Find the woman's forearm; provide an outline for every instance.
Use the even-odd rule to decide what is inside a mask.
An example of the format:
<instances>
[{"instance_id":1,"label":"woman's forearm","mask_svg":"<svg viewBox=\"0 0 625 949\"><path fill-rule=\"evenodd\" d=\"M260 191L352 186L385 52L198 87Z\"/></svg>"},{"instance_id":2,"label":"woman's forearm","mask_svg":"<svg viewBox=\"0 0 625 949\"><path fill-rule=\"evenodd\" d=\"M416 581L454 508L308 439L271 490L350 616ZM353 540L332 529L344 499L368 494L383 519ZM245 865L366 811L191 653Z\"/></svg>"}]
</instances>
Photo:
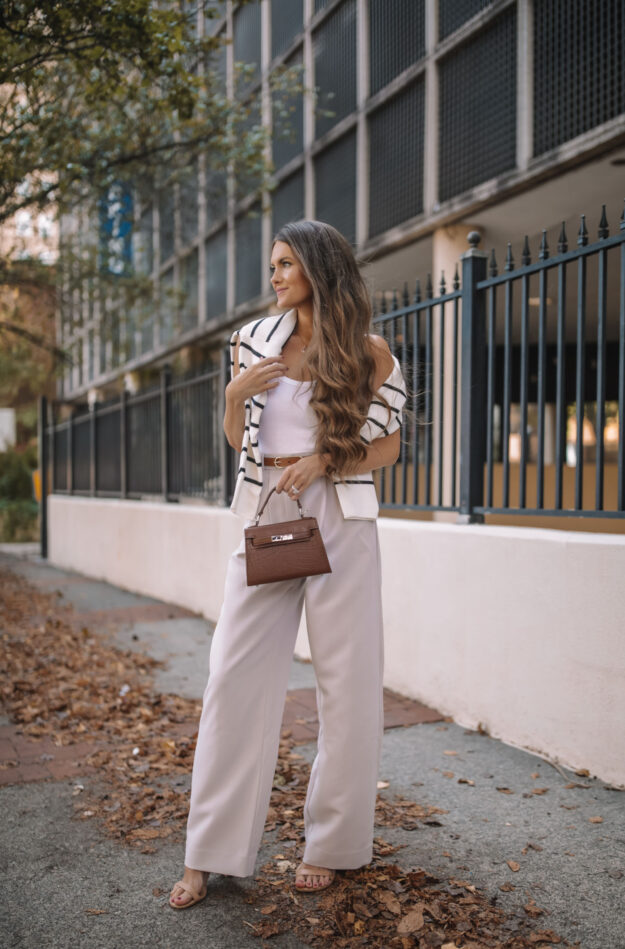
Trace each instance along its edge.
<instances>
[{"instance_id":1,"label":"woman's forearm","mask_svg":"<svg viewBox=\"0 0 625 949\"><path fill-rule=\"evenodd\" d=\"M226 389L225 410L223 423L223 427L227 440L231 447L237 451L241 450L245 425L245 401L238 400L230 394L227 387Z\"/></svg>"},{"instance_id":2,"label":"woman's forearm","mask_svg":"<svg viewBox=\"0 0 625 949\"><path fill-rule=\"evenodd\" d=\"M401 441L400 429L390 435L378 438L371 442L367 447L367 452L365 458L349 473L360 474L391 465L395 463L399 456Z\"/></svg>"}]
</instances>

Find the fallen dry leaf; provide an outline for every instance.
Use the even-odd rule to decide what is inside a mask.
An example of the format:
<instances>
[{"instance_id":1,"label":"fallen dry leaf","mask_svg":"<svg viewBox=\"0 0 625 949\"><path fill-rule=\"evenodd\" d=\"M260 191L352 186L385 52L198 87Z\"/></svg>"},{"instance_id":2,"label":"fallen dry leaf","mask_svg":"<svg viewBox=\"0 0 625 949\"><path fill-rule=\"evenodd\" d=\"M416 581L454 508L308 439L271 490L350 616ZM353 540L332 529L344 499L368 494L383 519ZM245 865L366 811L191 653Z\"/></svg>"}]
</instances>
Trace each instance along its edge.
<instances>
[{"instance_id":1,"label":"fallen dry leaf","mask_svg":"<svg viewBox=\"0 0 625 949\"><path fill-rule=\"evenodd\" d=\"M603 817L599 816L593 816L589 818L589 822L594 823L602 823L603 821Z\"/></svg>"},{"instance_id":2,"label":"fallen dry leaf","mask_svg":"<svg viewBox=\"0 0 625 949\"><path fill-rule=\"evenodd\" d=\"M89 908L84 911L89 915L103 915L108 914L108 911L106 910L91 908Z\"/></svg>"},{"instance_id":3,"label":"fallen dry leaf","mask_svg":"<svg viewBox=\"0 0 625 949\"><path fill-rule=\"evenodd\" d=\"M506 862L510 869L514 872L518 872L520 869L520 864L517 862L513 860L509 860L507 861Z\"/></svg>"},{"instance_id":4,"label":"fallen dry leaf","mask_svg":"<svg viewBox=\"0 0 625 949\"><path fill-rule=\"evenodd\" d=\"M101 828L121 843L154 854L163 837L182 838L188 809L188 782L195 745L201 703L157 692L149 676L158 664L147 656L111 647L109 630L94 623L86 636L71 609L9 571L0 569L0 635L3 657L0 697L8 713L28 737L49 737L58 747L84 739L95 748L88 761L101 779L74 799L77 817L98 819ZM281 736L274 786L266 826L274 835L276 856L261 868L248 898L257 907L256 921L243 924L261 942L286 932L313 949L378 949L414 949L416 931L423 946L462 949L527 949L541 944L531 931L531 916L521 921L492 903L473 885L440 880L423 869L387 862L398 848L375 836L373 863L359 870L339 872L333 887L317 896L312 914L309 901L293 893L293 872L300 857L304 830L302 811L311 767L295 751L292 736L287 729ZM392 795L376 800L376 826L400 828L409 833L440 824L441 808ZM108 911L91 909L84 912L100 916ZM510 936L510 919L514 919L514 936Z\"/></svg>"},{"instance_id":5,"label":"fallen dry leaf","mask_svg":"<svg viewBox=\"0 0 625 949\"><path fill-rule=\"evenodd\" d=\"M470 786L475 786L475 782L472 780L464 778L458 778L458 783L462 784L466 784Z\"/></svg>"},{"instance_id":6,"label":"fallen dry leaf","mask_svg":"<svg viewBox=\"0 0 625 949\"><path fill-rule=\"evenodd\" d=\"M533 788L531 793L535 795L542 795L548 792L550 788Z\"/></svg>"},{"instance_id":7,"label":"fallen dry leaf","mask_svg":"<svg viewBox=\"0 0 625 949\"><path fill-rule=\"evenodd\" d=\"M502 793L507 794L514 794L514 791L507 787L497 787L496 790Z\"/></svg>"},{"instance_id":8,"label":"fallen dry leaf","mask_svg":"<svg viewBox=\"0 0 625 949\"><path fill-rule=\"evenodd\" d=\"M418 907L411 910L402 918L397 927L397 933L401 935L408 935L416 932L424 927L424 917L421 907Z\"/></svg>"}]
</instances>

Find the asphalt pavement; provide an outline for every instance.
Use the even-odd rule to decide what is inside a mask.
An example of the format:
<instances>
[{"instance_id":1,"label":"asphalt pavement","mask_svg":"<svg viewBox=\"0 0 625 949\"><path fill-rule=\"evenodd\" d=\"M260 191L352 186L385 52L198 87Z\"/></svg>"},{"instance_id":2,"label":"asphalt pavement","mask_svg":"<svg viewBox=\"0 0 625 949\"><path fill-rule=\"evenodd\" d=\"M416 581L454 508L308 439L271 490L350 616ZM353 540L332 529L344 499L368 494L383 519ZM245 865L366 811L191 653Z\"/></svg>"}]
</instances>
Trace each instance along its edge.
<instances>
[{"instance_id":1,"label":"asphalt pavement","mask_svg":"<svg viewBox=\"0 0 625 949\"><path fill-rule=\"evenodd\" d=\"M594 777L580 777L533 754L445 720L387 729L384 736L380 778L389 784L383 795L396 795L444 810L436 822L411 831L384 827L384 839L403 848L392 858L404 866L418 866L443 879L454 877L472 884L504 909L521 915L529 899L544 910L540 924L585 949L625 949L625 794ZM99 778L78 768L72 778L22 781L0 785L0 864L2 871L0 910L0 944L6 949L156 947L166 949L245 949L261 945L247 924L258 920L258 910L246 902L255 881L216 877L210 881L210 898L191 912L174 913L167 905L167 893L180 874L183 854L180 843L160 842L154 854L142 854L102 835L96 823L73 818L73 793L78 779L86 786ZM22 575L42 590L59 593L60 600L103 621L120 646L146 652L164 663L155 675L158 689L198 699L204 690L212 627L208 621L117 587L48 565L31 546L0 546L0 564ZM312 666L294 660L289 688L303 690L315 685ZM270 940L275 949L299 949L302 943L286 933ZM276 852L273 836L266 834L257 866ZM312 760L314 742L297 749ZM0 726L13 727L6 716Z\"/></svg>"}]
</instances>

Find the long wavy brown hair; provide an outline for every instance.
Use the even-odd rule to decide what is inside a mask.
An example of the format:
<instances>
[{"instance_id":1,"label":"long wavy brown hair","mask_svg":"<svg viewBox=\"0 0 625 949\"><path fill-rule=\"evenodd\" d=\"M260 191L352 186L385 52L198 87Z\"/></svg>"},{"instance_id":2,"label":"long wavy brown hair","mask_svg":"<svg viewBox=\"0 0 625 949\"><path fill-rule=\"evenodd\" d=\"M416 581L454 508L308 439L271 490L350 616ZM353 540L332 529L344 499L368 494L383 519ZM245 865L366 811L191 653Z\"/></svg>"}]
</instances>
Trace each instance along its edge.
<instances>
[{"instance_id":1,"label":"long wavy brown hair","mask_svg":"<svg viewBox=\"0 0 625 949\"><path fill-rule=\"evenodd\" d=\"M288 244L312 287L313 303L313 334L306 351L303 365L314 382L310 403L318 419L316 451L330 456L331 462L327 468L328 473L348 474L366 455L366 446L360 435L374 391L375 361L366 337L371 323L371 305L368 292L349 243L333 226L322 222L309 220L284 225L273 239Z\"/></svg>"}]
</instances>

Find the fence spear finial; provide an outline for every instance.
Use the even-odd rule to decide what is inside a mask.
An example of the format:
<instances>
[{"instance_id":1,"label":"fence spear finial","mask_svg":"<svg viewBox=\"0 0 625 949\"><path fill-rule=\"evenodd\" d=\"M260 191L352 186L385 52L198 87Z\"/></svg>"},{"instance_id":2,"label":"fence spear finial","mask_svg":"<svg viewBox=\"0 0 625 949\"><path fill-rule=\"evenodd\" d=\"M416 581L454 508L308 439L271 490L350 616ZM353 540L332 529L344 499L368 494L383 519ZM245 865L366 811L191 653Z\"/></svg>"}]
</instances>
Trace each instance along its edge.
<instances>
[{"instance_id":1,"label":"fence spear finial","mask_svg":"<svg viewBox=\"0 0 625 949\"><path fill-rule=\"evenodd\" d=\"M382 291L381 300L380 313L382 314L386 314L387 312L386 293L386 291Z\"/></svg>"},{"instance_id":2,"label":"fence spear finial","mask_svg":"<svg viewBox=\"0 0 625 949\"><path fill-rule=\"evenodd\" d=\"M568 241L565 227L565 223L563 220L557 247L558 253L562 254L568 252Z\"/></svg>"},{"instance_id":3,"label":"fence spear finial","mask_svg":"<svg viewBox=\"0 0 625 949\"><path fill-rule=\"evenodd\" d=\"M496 277L498 274L498 267L495 254L495 250L496 249L492 248L491 253L489 264L489 275L492 277Z\"/></svg>"},{"instance_id":4,"label":"fence spear finial","mask_svg":"<svg viewBox=\"0 0 625 949\"><path fill-rule=\"evenodd\" d=\"M446 283L444 274L444 270L441 271L441 276L439 288L439 296L444 296L446 292Z\"/></svg>"},{"instance_id":5,"label":"fence spear finial","mask_svg":"<svg viewBox=\"0 0 625 949\"><path fill-rule=\"evenodd\" d=\"M395 288L393 291L391 307L392 310L396 310L399 308L398 299L397 289Z\"/></svg>"},{"instance_id":6,"label":"fence spear finial","mask_svg":"<svg viewBox=\"0 0 625 949\"><path fill-rule=\"evenodd\" d=\"M527 266L531 264L531 252L530 252L528 236L526 234L524 241L521 261L523 266Z\"/></svg>"},{"instance_id":7,"label":"fence spear finial","mask_svg":"<svg viewBox=\"0 0 625 949\"><path fill-rule=\"evenodd\" d=\"M432 282L431 275L429 272L427 276L426 289L426 297L429 299L433 297L433 287Z\"/></svg>"},{"instance_id":8,"label":"fence spear finial","mask_svg":"<svg viewBox=\"0 0 625 949\"><path fill-rule=\"evenodd\" d=\"M578 237L577 242L578 246L586 246L588 242L588 232L586 227L585 214L581 214L581 220L580 227L578 233Z\"/></svg>"},{"instance_id":9,"label":"fence spear finial","mask_svg":"<svg viewBox=\"0 0 625 949\"><path fill-rule=\"evenodd\" d=\"M408 307L410 302L409 295L409 290L407 281L405 280L403 290L403 297L402 301L404 307Z\"/></svg>"},{"instance_id":10,"label":"fence spear finial","mask_svg":"<svg viewBox=\"0 0 625 949\"><path fill-rule=\"evenodd\" d=\"M604 203L602 206L602 213L599 225L598 232L598 237L601 239L606 239L609 235L609 227L606 214L606 206Z\"/></svg>"},{"instance_id":11,"label":"fence spear finial","mask_svg":"<svg viewBox=\"0 0 625 949\"><path fill-rule=\"evenodd\" d=\"M624 206L622 214L620 220L620 228L621 230L625 230L625 203L624 201Z\"/></svg>"},{"instance_id":12,"label":"fence spear finial","mask_svg":"<svg viewBox=\"0 0 625 949\"><path fill-rule=\"evenodd\" d=\"M422 298L421 293L420 281L417 277L415 287L414 303L420 303Z\"/></svg>"},{"instance_id":13,"label":"fence spear finial","mask_svg":"<svg viewBox=\"0 0 625 949\"><path fill-rule=\"evenodd\" d=\"M454 275L453 282L453 289L458 290L460 286L460 283L458 267L458 263L456 262Z\"/></svg>"},{"instance_id":14,"label":"fence spear finial","mask_svg":"<svg viewBox=\"0 0 625 949\"><path fill-rule=\"evenodd\" d=\"M512 247L510 242L508 242L507 249L506 259L504 269L505 272L511 272L514 268L514 261L512 251Z\"/></svg>"},{"instance_id":15,"label":"fence spear finial","mask_svg":"<svg viewBox=\"0 0 625 949\"><path fill-rule=\"evenodd\" d=\"M549 249L547 239L547 232L544 228L542 232L542 237L539 250L539 254L538 256L539 260L545 260L549 258Z\"/></svg>"}]
</instances>

